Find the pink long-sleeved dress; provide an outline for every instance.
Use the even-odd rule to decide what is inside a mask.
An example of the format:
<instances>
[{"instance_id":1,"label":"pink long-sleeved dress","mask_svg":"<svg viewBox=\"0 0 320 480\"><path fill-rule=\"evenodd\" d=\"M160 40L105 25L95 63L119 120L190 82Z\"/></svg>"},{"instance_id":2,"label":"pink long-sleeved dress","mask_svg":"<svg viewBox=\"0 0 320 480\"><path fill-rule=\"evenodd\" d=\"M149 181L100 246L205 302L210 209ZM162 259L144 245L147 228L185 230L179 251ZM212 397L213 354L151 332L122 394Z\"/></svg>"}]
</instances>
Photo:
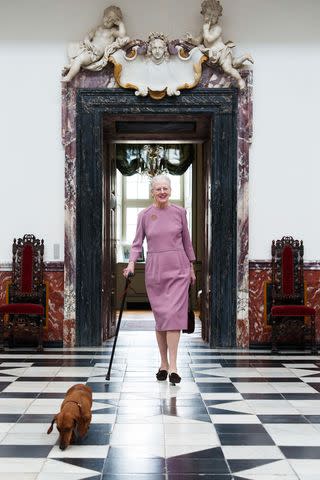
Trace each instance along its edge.
<instances>
[{"instance_id":1,"label":"pink long-sleeved dress","mask_svg":"<svg viewBox=\"0 0 320 480\"><path fill-rule=\"evenodd\" d=\"M148 251L145 270L145 280L147 292L156 323L156 331L181 330L187 328L188 296L188 290L190 282L190 261L196 260L188 229L185 208L171 204L164 208L159 208L152 205L139 213L136 234L131 247L129 260L135 262L140 255L145 236L148 244Z\"/></svg>"}]
</instances>

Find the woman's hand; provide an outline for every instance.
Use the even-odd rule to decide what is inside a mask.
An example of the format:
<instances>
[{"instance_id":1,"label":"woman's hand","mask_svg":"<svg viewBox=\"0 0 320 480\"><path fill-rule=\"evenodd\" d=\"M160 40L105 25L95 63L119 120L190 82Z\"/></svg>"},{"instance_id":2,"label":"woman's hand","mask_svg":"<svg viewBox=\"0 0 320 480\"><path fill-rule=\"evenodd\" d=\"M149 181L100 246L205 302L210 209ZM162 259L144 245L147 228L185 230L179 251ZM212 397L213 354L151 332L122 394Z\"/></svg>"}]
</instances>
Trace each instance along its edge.
<instances>
[{"instance_id":1,"label":"woman's hand","mask_svg":"<svg viewBox=\"0 0 320 480\"><path fill-rule=\"evenodd\" d=\"M129 262L126 268L123 269L123 275L126 279L127 278L129 273L133 273L131 274L134 275L134 262Z\"/></svg>"},{"instance_id":2,"label":"woman's hand","mask_svg":"<svg viewBox=\"0 0 320 480\"><path fill-rule=\"evenodd\" d=\"M193 266L193 264L191 264L190 269L190 281L192 285L194 285L196 281L196 278Z\"/></svg>"}]
</instances>

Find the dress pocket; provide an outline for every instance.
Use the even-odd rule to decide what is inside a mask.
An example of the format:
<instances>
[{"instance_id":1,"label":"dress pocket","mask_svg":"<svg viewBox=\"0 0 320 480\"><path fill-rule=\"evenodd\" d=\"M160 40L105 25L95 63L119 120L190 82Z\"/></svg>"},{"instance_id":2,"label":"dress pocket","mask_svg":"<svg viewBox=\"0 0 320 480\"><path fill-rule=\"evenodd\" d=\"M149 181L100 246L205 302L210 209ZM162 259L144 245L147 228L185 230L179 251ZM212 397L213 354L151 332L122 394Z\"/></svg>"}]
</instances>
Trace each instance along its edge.
<instances>
[{"instance_id":1,"label":"dress pocket","mask_svg":"<svg viewBox=\"0 0 320 480\"><path fill-rule=\"evenodd\" d=\"M159 261L159 259L157 255L150 255L147 260L145 271L146 281L149 283L155 284L159 284L160 282Z\"/></svg>"},{"instance_id":2,"label":"dress pocket","mask_svg":"<svg viewBox=\"0 0 320 480\"><path fill-rule=\"evenodd\" d=\"M184 251L183 252L177 251L181 270L182 271L184 272L190 268L190 263L188 258Z\"/></svg>"}]
</instances>

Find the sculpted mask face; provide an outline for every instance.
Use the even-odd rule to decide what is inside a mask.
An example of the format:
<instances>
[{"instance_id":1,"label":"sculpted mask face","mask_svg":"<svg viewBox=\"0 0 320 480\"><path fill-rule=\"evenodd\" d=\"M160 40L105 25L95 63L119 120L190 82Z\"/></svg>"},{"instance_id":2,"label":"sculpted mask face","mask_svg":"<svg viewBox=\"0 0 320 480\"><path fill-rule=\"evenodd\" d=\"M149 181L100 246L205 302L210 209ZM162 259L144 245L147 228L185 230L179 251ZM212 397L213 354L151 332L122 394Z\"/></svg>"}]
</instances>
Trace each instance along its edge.
<instances>
[{"instance_id":1,"label":"sculpted mask face","mask_svg":"<svg viewBox=\"0 0 320 480\"><path fill-rule=\"evenodd\" d=\"M151 51L152 57L157 63L161 61L164 57L164 55L166 51L166 45L164 41L160 39L154 39L151 45Z\"/></svg>"}]
</instances>

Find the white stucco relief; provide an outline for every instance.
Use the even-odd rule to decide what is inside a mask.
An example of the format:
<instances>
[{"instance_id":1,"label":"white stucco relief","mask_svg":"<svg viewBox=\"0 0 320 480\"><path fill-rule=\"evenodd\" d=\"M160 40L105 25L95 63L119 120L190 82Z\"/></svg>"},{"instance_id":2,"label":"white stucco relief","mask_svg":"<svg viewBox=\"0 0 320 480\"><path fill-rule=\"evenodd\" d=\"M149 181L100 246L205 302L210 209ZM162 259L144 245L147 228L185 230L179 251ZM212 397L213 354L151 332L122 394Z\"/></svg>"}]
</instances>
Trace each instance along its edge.
<instances>
[{"instance_id":1,"label":"white stucco relief","mask_svg":"<svg viewBox=\"0 0 320 480\"><path fill-rule=\"evenodd\" d=\"M245 82L239 70L246 61L253 63L251 55L247 53L237 58L233 57L231 49L236 45L232 42L224 42L222 38L222 29L218 22L219 18L222 14L222 7L218 0L203 0L201 7L201 13L204 19L202 31L198 37L194 37L188 32L183 40L169 41L165 34L156 32L150 34L147 41L137 40L131 40L127 35L122 13L120 8L115 6L109 6L104 11L102 23L88 33L83 41L70 44L68 48L69 64L64 68L62 82L70 82L81 69L96 71L103 70L110 61L114 64L114 77L120 87L134 89L137 96L145 96L149 94L152 98L161 99L166 95L171 96L180 95L180 90L193 88L199 83L202 73L202 63L206 61L211 68L219 68L236 82L240 90L245 89Z\"/></svg>"},{"instance_id":2,"label":"white stucco relief","mask_svg":"<svg viewBox=\"0 0 320 480\"><path fill-rule=\"evenodd\" d=\"M132 48L128 55L124 50L120 49L110 56L109 60L113 62L115 66L114 74L117 82L122 88L134 88L136 95L147 96L149 93L152 98L161 99L167 94L169 96L180 95L180 90L194 87L199 81L201 77L201 65L207 58L197 47L193 48L189 53L185 52L182 46L176 46L176 53L172 55L169 53L168 42L164 35L155 33L150 35L147 45L147 52L144 54L140 54L138 45Z\"/></svg>"}]
</instances>

